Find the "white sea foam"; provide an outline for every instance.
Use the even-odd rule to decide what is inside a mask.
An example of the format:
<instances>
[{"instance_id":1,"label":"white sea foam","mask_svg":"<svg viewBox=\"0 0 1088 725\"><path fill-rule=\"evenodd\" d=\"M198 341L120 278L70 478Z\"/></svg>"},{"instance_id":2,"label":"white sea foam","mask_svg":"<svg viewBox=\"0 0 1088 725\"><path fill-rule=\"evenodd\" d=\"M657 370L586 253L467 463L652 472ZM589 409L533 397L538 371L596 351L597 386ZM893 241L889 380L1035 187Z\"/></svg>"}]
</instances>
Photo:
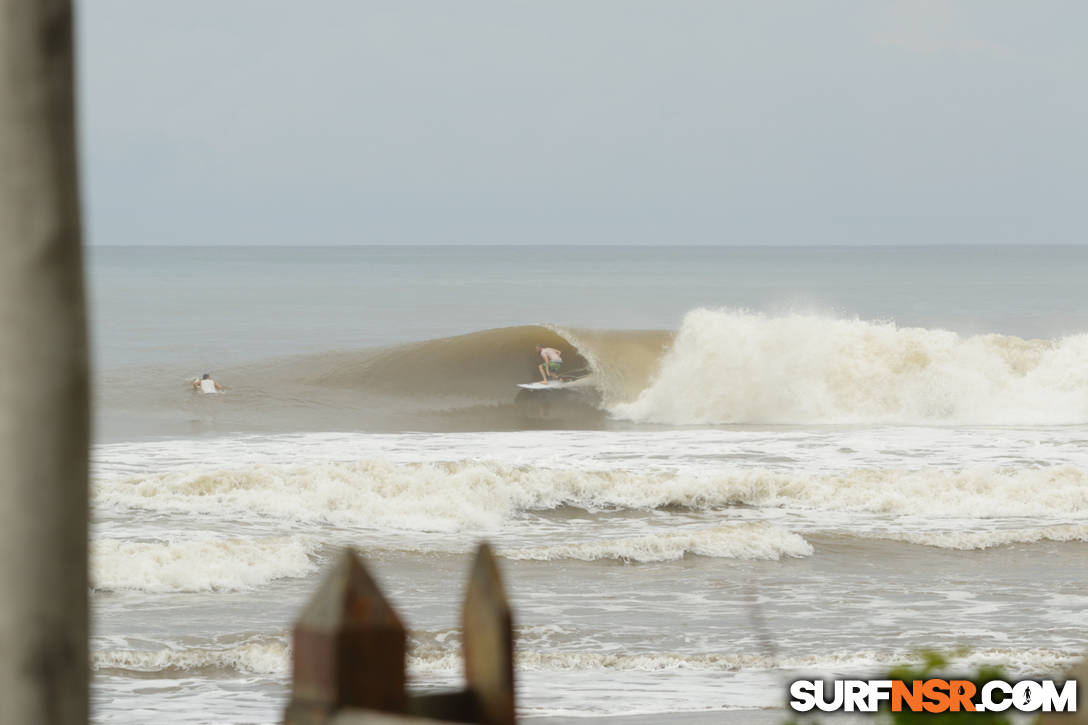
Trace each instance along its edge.
<instances>
[{"instance_id":1,"label":"white sea foam","mask_svg":"<svg viewBox=\"0 0 1088 725\"><path fill-rule=\"evenodd\" d=\"M797 314L778 317L728 310L697 309L688 313L653 382L632 401L611 406L613 415L631 420L673 424L750 423L866 423L1067 424L1088 422L1088 335L1080 334L1057 340L1029 340L994 334L965 337L946 330L898 327L894 324Z\"/></svg>"},{"instance_id":2,"label":"white sea foam","mask_svg":"<svg viewBox=\"0 0 1088 725\"><path fill-rule=\"evenodd\" d=\"M805 655L772 655L768 653L668 653L646 652L635 653L611 652L516 650L516 667L522 671L617 671L652 672L675 670L736 672L741 671L789 670L818 672L825 671L871 673L875 670L920 662L919 654L908 650L882 651L871 650L819 652ZM1081 652L1041 648L980 648L949 658L951 671L985 665L998 665L1007 668L1009 673L1021 676L1059 674L1082 657ZM457 671L461 666L459 655L455 652L432 650L413 654L409 659L410 667L418 673L447 673Z\"/></svg>"},{"instance_id":3,"label":"white sea foam","mask_svg":"<svg viewBox=\"0 0 1088 725\"><path fill-rule=\"evenodd\" d=\"M589 472L471 462L440 464L392 464L384 460L294 467L254 466L241 470L182 472L103 480L95 485L96 506L209 515L253 516L401 530L444 531L497 529L521 511L552 509L566 505L592 510L684 507L703 510L734 505L828 511L971 518L1026 516L1067 520L1088 516L1088 473L1071 465L1012 469L982 466L952 472L938 469L862 469L822 475L747 468L702 475L633 472L620 470ZM159 561L169 563L168 550Z\"/></svg>"},{"instance_id":4,"label":"white sea foam","mask_svg":"<svg viewBox=\"0 0 1088 725\"><path fill-rule=\"evenodd\" d=\"M566 431L372 434L360 433L325 433L223 436L214 438L157 440L94 446L93 459L96 478L115 478L155 473L240 469L258 465L298 466L377 459L398 463L488 461L510 465L593 471L617 469L701 473L713 473L725 467L769 468L819 473L857 469L936 467L947 469L974 466L1030 466L1069 464L1088 469L1088 426L1034 428L866 427L820 427L805 428L697 429L646 431Z\"/></svg>"},{"instance_id":5,"label":"white sea foam","mask_svg":"<svg viewBox=\"0 0 1088 725\"><path fill-rule=\"evenodd\" d=\"M575 559L585 561L613 559L629 562L658 562L678 560L689 554L708 557L775 560L785 557L803 557L813 554L813 547L800 536L776 526L760 522L723 525L710 528L660 533L636 537L598 540L541 547L507 550L502 553L505 558L547 561L561 559Z\"/></svg>"},{"instance_id":6,"label":"white sea foam","mask_svg":"<svg viewBox=\"0 0 1088 725\"><path fill-rule=\"evenodd\" d=\"M231 644L198 646L187 646L176 644L158 649L134 649L110 648L92 651L92 667L96 669L118 669L139 672L151 672L188 671L208 669L225 669L246 673L272 675L285 675L289 670L290 647L283 640L271 637L257 637L250 640Z\"/></svg>"},{"instance_id":7,"label":"white sea foam","mask_svg":"<svg viewBox=\"0 0 1088 725\"><path fill-rule=\"evenodd\" d=\"M919 662L919 655L908 650L882 651L871 650L845 651L836 650L802 655L774 655L767 653L704 653L564 651L519 648L515 652L517 670L531 672L581 672L604 671L651 672L674 670L734 672L745 671L790 670L861 672ZM92 652L92 666L96 669L117 669L138 672L163 672L220 669L256 674L283 676L289 673L291 648L284 639L261 635L238 643L195 646L173 644L157 649L106 648ZM1061 673L1080 657L1079 652L1044 648L980 648L950 657L950 670L985 665L1002 665L1012 674L1024 676ZM408 670L417 675L459 673L463 667L459 647L431 647L411 648L407 658Z\"/></svg>"},{"instance_id":8,"label":"white sea foam","mask_svg":"<svg viewBox=\"0 0 1088 725\"><path fill-rule=\"evenodd\" d=\"M534 492L548 491L549 471L525 471L481 464L419 464L395 465L385 461L373 460L350 463L289 467L256 465L242 470L183 472L102 481L95 497L105 506L209 514L226 511L238 514L251 513L291 520L410 530L448 531L468 527L493 530L520 507L532 508Z\"/></svg>"},{"instance_id":9,"label":"white sea foam","mask_svg":"<svg viewBox=\"0 0 1088 725\"><path fill-rule=\"evenodd\" d=\"M1023 528L964 531L900 532L873 533L866 535L871 537L941 548L961 550L980 550L1020 543L1059 542L1088 542L1088 525L1058 525L1033 528Z\"/></svg>"},{"instance_id":10,"label":"white sea foam","mask_svg":"<svg viewBox=\"0 0 1088 725\"><path fill-rule=\"evenodd\" d=\"M302 536L258 538L212 538L146 542L100 538L93 541L91 547L91 578L93 587L102 590L130 589L151 592L190 592L252 589L281 578L305 576L315 569L316 564L312 556L320 546L316 540Z\"/></svg>"}]
</instances>

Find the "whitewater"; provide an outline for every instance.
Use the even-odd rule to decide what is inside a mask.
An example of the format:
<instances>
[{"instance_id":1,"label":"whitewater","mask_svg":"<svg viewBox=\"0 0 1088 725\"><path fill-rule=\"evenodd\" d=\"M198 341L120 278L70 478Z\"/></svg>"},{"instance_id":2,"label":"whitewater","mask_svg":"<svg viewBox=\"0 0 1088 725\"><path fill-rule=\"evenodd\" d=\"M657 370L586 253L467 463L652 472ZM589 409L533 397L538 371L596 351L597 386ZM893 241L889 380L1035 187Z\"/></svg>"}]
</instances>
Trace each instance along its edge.
<instances>
[{"instance_id":1,"label":"whitewater","mask_svg":"<svg viewBox=\"0 0 1088 725\"><path fill-rule=\"evenodd\" d=\"M616 404L609 411L621 418L678 425L739 423L857 424L862 423L1019 425L1088 423L1088 333L1051 340L1028 340L995 333L965 336L941 329L903 328L896 324L798 314L776 317L734 311L699 309L687 314L675 339L649 383L632 401Z\"/></svg>"},{"instance_id":2,"label":"whitewater","mask_svg":"<svg viewBox=\"0 0 1088 725\"><path fill-rule=\"evenodd\" d=\"M97 365L90 557L95 719L101 723L277 722L288 693L291 623L343 546L358 549L409 627L411 684L426 691L455 686L460 676L457 611L472 550L484 538L496 549L515 607L520 713L554 722L642 713L779 712L789 680L807 675L875 676L929 648L951 653L958 669L993 663L1022 676L1057 675L1088 650L1088 296L1077 272L1088 260L1079 249L986 248L985 254L953 248L575 248L539 259L528 274L520 248L442 248L213 249L197 263L185 249L92 249L90 264ZM520 392L514 385L534 379L536 343L556 347L581 381L560 391ZM210 370L225 386L222 396L194 395L187 381Z\"/></svg>"}]
</instances>

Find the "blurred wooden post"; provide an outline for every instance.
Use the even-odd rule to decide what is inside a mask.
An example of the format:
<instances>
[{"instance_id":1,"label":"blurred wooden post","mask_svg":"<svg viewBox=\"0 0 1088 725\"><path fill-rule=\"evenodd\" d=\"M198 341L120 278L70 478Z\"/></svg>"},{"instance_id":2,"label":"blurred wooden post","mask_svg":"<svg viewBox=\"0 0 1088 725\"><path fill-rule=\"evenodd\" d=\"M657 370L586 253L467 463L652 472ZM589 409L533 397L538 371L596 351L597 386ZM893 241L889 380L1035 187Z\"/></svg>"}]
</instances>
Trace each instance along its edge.
<instances>
[{"instance_id":1,"label":"blurred wooden post","mask_svg":"<svg viewBox=\"0 0 1088 725\"><path fill-rule=\"evenodd\" d=\"M464 662L467 686L457 691L408 696L405 687L405 633L401 622L366 571L358 556L349 550L333 568L303 612L293 631L293 697L285 712L286 725L382 725L448 722L513 725L515 720L512 616L494 555L487 544L480 545L474 562L462 612Z\"/></svg>"},{"instance_id":2,"label":"blurred wooden post","mask_svg":"<svg viewBox=\"0 0 1088 725\"><path fill-rule=\"evenodd\" d=\"M515 717L512 615L495 558L489 544L480 544L471 573L462 615L464 661L468 690L474 694L478 709L479 723L486 725L513 725Z\"/></svg>"},{"instance_id":3,"label":"blurred wooden post","mask_svg":"<svg viewBox=\"0 0 1088 725\"><path fill-rule=\"evenodd\" d=\"M0 0L0 723L73 724L87 722L87 504L88 392L75 129L71 0Z\"/></svg>"},{"instance_id":4,"label":"blurred wooden post","mask_svg":"<svg viewBox=\"0 0 1088 725\"><path fill-rule=\"evenodd\" d=\"M304 610L293 630L293 696L285 714L287 725L323 723L337 711L349 707L397 713L406 711L405 670L406 635L402 623L367 572L358 556L349 549L329 574Z\"/></svg>"}]
</instances>

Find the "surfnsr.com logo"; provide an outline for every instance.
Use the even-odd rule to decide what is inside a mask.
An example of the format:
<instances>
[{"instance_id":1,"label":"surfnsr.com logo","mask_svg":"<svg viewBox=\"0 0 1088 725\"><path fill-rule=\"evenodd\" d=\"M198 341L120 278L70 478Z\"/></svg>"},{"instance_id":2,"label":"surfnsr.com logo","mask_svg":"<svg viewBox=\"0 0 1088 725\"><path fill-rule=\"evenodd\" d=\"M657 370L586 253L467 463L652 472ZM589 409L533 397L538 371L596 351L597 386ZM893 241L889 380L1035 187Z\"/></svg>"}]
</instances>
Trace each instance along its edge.
<instances>
[{"instance_id":1,"label":"surfnsr.com logo","mask_svg":"<svg viewBox=\"0 0 1088 725\"><path fill-rule=\"evenodd\" d=\"M1077 681L1070 679L1060 685L1054 680L1025 680L1014 682L995 680L980 683L964 680L931 679L910 681L883 679L857 680L853 679L819 680L796 680L789 686L790 708L797 712L821 711L876 712L886 703L891 712L1002 712L1011 709L1022 712L1075 712L1077 708Z\"/></svg>"}]
</instances>

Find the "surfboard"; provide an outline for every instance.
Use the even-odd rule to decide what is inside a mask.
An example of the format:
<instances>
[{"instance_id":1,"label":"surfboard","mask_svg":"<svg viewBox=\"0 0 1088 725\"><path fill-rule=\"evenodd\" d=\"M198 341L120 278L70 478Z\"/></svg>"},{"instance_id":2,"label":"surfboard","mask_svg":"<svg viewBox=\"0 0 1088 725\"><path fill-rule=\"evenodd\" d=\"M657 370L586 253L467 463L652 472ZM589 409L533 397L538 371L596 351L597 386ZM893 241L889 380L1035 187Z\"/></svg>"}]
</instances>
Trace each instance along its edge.
<instances>
[{"instance_id":1,"label":"surfboard","mask_svg":"<svg viewBox=\"0 0 1088 725\"><path fill-rule=\"evenodd\" d=\"M528 390L538 390L559 389L565 387L567 384L560 381L550 381L546 383L540 382L517 384L517 387Z\"/></svg>"}]
</instances>

